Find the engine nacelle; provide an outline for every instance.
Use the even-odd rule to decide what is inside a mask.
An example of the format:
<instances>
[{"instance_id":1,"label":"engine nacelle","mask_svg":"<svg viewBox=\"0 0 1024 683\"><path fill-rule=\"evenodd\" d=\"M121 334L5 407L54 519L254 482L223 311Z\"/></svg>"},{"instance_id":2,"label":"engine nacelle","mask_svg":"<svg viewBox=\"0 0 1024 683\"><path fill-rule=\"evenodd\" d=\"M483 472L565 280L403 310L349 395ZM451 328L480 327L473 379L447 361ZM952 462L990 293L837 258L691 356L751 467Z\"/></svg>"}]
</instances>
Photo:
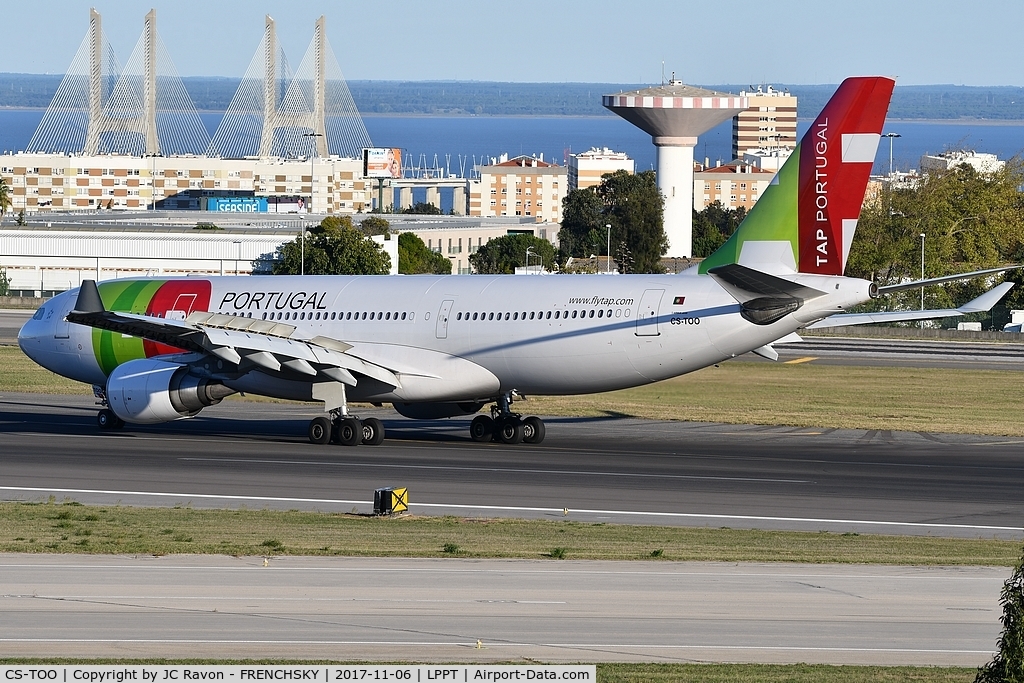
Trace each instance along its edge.
<instances>
[{"instance_id":1,"label":"engine nacelle","mask_svg":"<svg viewBox=\"0 0 1024 683\"><path fill-rule=\"evenodd\" d=\"M407 418L427 420L453 417L473 414L477 412L484 406L486 402L461 402L403 403L397 402L392 404L397 412Z\"/></svg>"},{"instance_id":2,"label":"engine nacelle","mask_svg":"<svg viewBox=\"0 0 1024 683\"><path fill-rule=\"evenodd\" d=\"M112 411L125 422L140 424L156 424L194 416L203 408L218 403L225 397L235 392L222 384L190 375L186 366L160 360L140 359L127 362L115 368L107 380L106 391L107 400Z\"/></svg>"}]
</instances>

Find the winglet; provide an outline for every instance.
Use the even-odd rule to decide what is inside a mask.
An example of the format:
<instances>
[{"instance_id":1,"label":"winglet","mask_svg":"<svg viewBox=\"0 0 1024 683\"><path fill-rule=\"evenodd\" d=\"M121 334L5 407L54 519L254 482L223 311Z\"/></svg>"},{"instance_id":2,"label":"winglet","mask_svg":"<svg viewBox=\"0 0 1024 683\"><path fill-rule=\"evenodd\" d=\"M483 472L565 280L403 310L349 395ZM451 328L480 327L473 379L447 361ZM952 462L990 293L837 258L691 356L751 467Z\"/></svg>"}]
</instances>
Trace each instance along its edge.
<instances>
[{"instance_id":1,"label":"winglet","mask_svg":"<svg viewBox=\"0 0 1024 683\"><path fill-rule=\"evenodd\" d=\"M1003 282L974 299L957 308L960 313L988 312L1015 284L1014 282Z\"/></svg>"},{"instance_id":2,"label":"winglet","mask_svg":"<svg viewBox=\"0 0 1024 683\"><path fill-rule=\"evenodd\" d=\"M73 312L84 313L97 313L104 312L105 309L95 281L90 279L82 280L78 297Z\"/></svg>"}]
</instances>

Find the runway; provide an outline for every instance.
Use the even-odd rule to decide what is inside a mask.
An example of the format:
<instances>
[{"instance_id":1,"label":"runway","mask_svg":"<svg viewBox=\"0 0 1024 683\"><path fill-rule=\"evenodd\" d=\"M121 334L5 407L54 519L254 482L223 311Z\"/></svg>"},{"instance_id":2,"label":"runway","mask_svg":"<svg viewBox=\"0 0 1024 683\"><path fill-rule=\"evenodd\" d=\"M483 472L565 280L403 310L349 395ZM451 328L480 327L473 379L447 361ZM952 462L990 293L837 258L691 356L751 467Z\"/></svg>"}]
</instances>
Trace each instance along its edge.
<instances>
[{"instance_id":1,"label":"runway","mask_svg":"<svg viewBox=\"0 0 1024 683\"><path fill-rule=\"evenodd\" d=\"M128 557L1 555L0 646L8 656L219 658L311 658L356 661L489 662L714 661L977 666L990 659L998 632L998 593L1008 569L789 565L724 565L715 563L420 560L351 558L273 558L267 568L259 558L194 556Z\"/></svg>"},{"instance_id":2,"label":"runway","mask_svg":"<svg viewBox=\"0 0 1024 683\"><path fill-rule=\"evenodd\" d=\"M228 401L191 420L105 433L96 428L94 400L84 397L0 394L0 498L38 501L52 495L84 502L215 507L266 507L371 512L374 489L392 485L409 487L412 512L486 517L505 516L651 524L977 537L1022 538L1024 467L1020 454L1024 439L921 433L647 421L621 418L548 418L548 438L539 446L473 443L468 437L468 419L426 422L404 420L388 409L373 412L385 420L389 439L380 447L313 446L305 437L307 420L317 412L313 406Z\"/></svg>"}]
</instances>

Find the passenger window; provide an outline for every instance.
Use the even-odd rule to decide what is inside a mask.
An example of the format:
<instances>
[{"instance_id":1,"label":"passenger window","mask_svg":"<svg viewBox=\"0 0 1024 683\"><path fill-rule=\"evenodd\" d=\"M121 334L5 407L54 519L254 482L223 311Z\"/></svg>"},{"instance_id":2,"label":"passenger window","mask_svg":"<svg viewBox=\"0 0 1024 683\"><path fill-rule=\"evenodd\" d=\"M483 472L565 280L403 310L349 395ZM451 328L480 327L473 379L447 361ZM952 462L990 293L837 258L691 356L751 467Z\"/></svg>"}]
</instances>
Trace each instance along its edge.
<instances>
[{"instance_id":1,"label":"passenger window","mask_svg":"<svg viewBox=\"0 0 1024 683\"><path fill-rule=\"evenodd\" d=\"M546 319L550 319L551 317L551 311L547 311L545 317Z\"/></svg>"},{"instance_id":2,"label":"passenger window","mask_svg":"<svg viewBox=\"0 0 1024 683\"><path fill-rule=\"evenodd\" d=\"M361 320L366 320L367 318L367 314L366 312L362 312L361 316Z\"/></svg>"},{"instance_id":3,"label":"passenger window","mask_svg":"<svg viewBox=\"0 0 1024 683\"><path fill-rule=\"evenodd\" d=\"M599 310L598 312L598 316L599 318L603 317L603 310Z\"/></svg>"},{"instance_id":4,"label":"passenger window","mask_svg":"<svg viewBox=\"0 0 1024 683\"><path fill-rule=\"evenodd\" d=\"M391 313L389 312L387 312L385 318L385 320L390 320L391 318Z\"/></svg>"},{"instance_id":5,"label":"passenger window","mask_svg":"<svg viewBox=\"0 0 1024 683\"><path fill-rule=\"evenodd\" d=\"M493 320L494 316L494 314L493 312L488 314L488 320Z\"/></svg>"},{"instance_id":6,"label":"passenger window","mask_svg":"<svg viewBox=\"0 0 1024 683\"><path fill-rule=\"evenodd\" d=\"M462 314L463 313L459 312L457 314L457 321L462 319Z\"/></svg>"},{"instance_id":7,"label":"passenger window","mask_svg":"<svg viewBox=\"0 0 1024 683\"><path fill-rule=\"evenodd\" d=\"M535 312L530 312L530 320L534 320L535 318Z\"/></svg>"},{"instance_id":8,"label":"passenger window","mask_svg":"<svg viewBox=\"0 0 1024 683\"><path fill-rule=\"evenodd\" d=\"M590 318L594 318L595 316L595 310L591 309L589 312L589 316Z\"/></svg>"},{"instance_id":9,"label":"passenger window","mask_svg":"<svg viewBox=\"0 0 1024 683\"><path fill-rule=\"evenodd\" d=\"M472 316L472 318L474 321L478 319L478 313L474 312Z\"/></svg>"},{"instance_id":10,"label":"passenger window","mask_svg":"<svg viewBox=\"0 0 1024 683\"><path fill-rule=\"evenodd\" d=\"M406 319L406 312L403 312L401 316L401 319L404 320Z\"/></svg>"},{"instance_id":11,"label":"passenger window","mask_svg":"<svg viewBox=\"0 0 1024 683\"><path fill-rule=\"evenodd\" d=\"M572 313L572 318L574 318L574 320L577 316L577 312L575 309Z\"/></svg>"},{"instance_id":12,"label":"passenger window","mask_svg":"<svg viewBox=\"0 0 1024 683\"><path fill-rule=\"evenodd\" d=\"M398 319L398 312L394 312L393 314L393 318L392 319L397 321Z\"/></svg>"},{"instance_id":13,"label":"passenger window","mask_svg":"<svg viewBox=\"0 0 1024 683\"><path fill-rule=\"evenodd\" d=\"M510 313L506 312L504 316L504 318L507 322L510 318Z\"/></svg>"},{"instance_id":14,"label":"passenger window","mask_svg":"<svg viewBox=\"0 0 1024 683\"><path fill-rule=\"evenodd\" d=\"M513 320L518 320L519 316L519 313L517 312L516 311L513 315ZM507 319L507 316L506 317Z\"/></svg>"}]
</instances>

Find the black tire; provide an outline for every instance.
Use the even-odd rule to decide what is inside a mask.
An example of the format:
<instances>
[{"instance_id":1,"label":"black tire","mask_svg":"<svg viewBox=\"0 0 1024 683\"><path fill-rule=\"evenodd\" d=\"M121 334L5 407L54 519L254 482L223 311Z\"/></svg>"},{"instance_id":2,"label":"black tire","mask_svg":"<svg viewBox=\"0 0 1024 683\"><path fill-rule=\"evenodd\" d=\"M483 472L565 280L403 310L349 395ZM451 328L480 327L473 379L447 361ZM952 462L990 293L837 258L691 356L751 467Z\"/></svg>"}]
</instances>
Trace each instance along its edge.
<instances>
[{"instance_id":1,"label":"black tire","mask_svg":"<svg viewBox=\"0 0 1024 683\"><path fill-rule=\"evenodd\" d=\"M382 444L385 437L385 431L383 423L378 418L367 418L361 422L362 436L362 444L366 445L375 446Z\"/></svg>"},{"instance_id":2,"label":"black tire","mask_svg":"<svg viewBox=\"0 0 1024 683\"><path fill-rule=\"evenodd\" d=\"M524 443L531 444L539 444L544 440L546 432L545 424L541 419L535 416L529 416L523 420L524 435L523 438Z\"/></svg>"},{"instance_id":3,"label":"black tire","mask_svg":"<svg viewBox=\"0 0 1024 683\"><path fill-rule=\"evenodd\" d=\"M119 429L124 423L116 415L113 411L107 408L102 408L97 415L97 423L100 429L107 430Z\"/></svg>"},{"instance_id":4,"label":"black tire","mask_svg":"<svg viewBox=\"0 0 1024 683\"><path fill-rule=\"evenodd\" d=\"M338 443L344 446L356 446L362 441L363 435L363 428L359 421L351 417L347 417L339 421L337 427Z\"/></svg>"},{"instance_id":5,"label":"black tire","mask_svg":"<svg viewBox=\"0 0 1024 683\"><path fill-rule=\"evenodd\" d=\"M478 415L472 420L470 428L470 435L473 441L480 442L491 441L494 429L494 422L489 416L483 415Z\"/></svg>"},{"instance_id":6,"label":"black tire","mask_svg":"<svg viewBox=\"0 0 1024 683\"><path fill-rule=\"evenodd\" d=\"M498 432L498 437L501 442L508 445L514 445L522 442L524 434L524 429L522 421L518 418L513 417L509 417L501 420Z\"/></svg>"},{"instance_id":7,"label":"black tire","mask_svg":"<svg viewBox=\"0 0 1024 683\"><path fill-rule=\"evenodd\" d=\"M319 445L327 444L331 439L331 431L332 427L331 422L326 416L319 416L310 421L308 428L308 437L311 443Z\"/></svg>"}]
</instances>

